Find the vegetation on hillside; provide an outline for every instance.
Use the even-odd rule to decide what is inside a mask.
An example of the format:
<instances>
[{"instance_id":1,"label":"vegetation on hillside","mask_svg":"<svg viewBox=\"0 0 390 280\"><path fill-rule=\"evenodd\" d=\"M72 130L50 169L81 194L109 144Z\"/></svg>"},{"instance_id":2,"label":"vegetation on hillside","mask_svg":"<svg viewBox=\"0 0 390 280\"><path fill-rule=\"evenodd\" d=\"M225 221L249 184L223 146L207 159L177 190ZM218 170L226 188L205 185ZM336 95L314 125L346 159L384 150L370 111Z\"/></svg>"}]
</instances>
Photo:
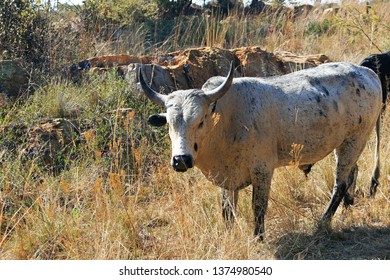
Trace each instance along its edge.
<instances>
[{"instance_id":1,"label":"vegetation on hillside","mask_svg":"<svg viewBox=\"0 0 390 280\"><path fill-rule=\"evenodd\" d=\"M4 59L22 59L29 70L35 89L33 94L26 94L1 109L0 127L21 123L35 125L43 119L61 118L77 125L79 143L71 143L55 161L62 168L50 169L39 157L26 158L22 152L29 142L12 130L0 135L0 259L390 259L390 187L389 113L384 116L382 132L382 174L377 196L373 200L366 197L373 163L374 145L370 142L360 160L356 204L347 210L339 209L334 219L332 232L316 232L316 223L327 203L333 186L334 159L332 155L315 165L307 179L295 166L281 168L274 176L269 210L266 216L266 237L264 243L253 239L253 231L250 188L243 191L239 201L237 225L227 230L221 216L220 191L195 170L182 174L173 173L169 165L170 146L166 128L150 128L146 122L147 116L159 110L114 71L100 75L92 74L76 85L62 77L63 69L74 63L93 56L124 53L140 55L153 53L157 54L190 47L211 46L229 48L258 45L270 51L285 50L301 54L324 53L335 61L359 62L365 55L390 49L390 4L386 1L374 1L370 9L351 1L345 4L339 12L325 16L319 11L297 16L278 7L262 13L247 13L243 8L211 9L206 13L187 15L179 6L187 1L179 1L173 7L171 1L155 0L144 1L136 0L86 0L83 6L62 5L52 8L31 0L0 0L0 56ZM21 149L9 149L9 143L20 143Z\"/></svg>"}]
</instances>

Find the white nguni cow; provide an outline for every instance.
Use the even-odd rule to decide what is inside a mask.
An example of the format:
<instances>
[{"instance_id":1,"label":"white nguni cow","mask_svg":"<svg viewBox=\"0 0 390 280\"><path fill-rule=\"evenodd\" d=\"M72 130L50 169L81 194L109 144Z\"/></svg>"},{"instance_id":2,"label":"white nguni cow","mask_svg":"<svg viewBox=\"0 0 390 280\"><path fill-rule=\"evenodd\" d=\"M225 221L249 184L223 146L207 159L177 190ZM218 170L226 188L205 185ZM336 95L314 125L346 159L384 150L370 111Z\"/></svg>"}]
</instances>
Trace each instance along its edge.
<instances>
[{"instance_id":1,"label":"white nguni cow","mask_svg":"<svg viewBox=\"0 0 390 280\"><path fill-rule=\"evenodd\" d=\"M160 126L168 123L172 149L171 163L175 171L184 172L196 165L207 178L222 188L222 210L224 218L229 221L234 219L239 191L251 184L253 188L252 202L255 224L254 234L263 238L264 230L264 218L267 207L272 176L275 168L290 165L295 159L291 156L292 147L299 147L299 158L297 163L304 171L334 151L337 164L334 188L329 204L320 220L321 224L329 225L332 217L343 199L346 208L353 203L353 194L358 170L357 162L375 126L376 134L375 167L371 180L370 192L375 193L379 176L379 144L380 116L382 104L381 84L376 74L368 68L346 63L330 63L278 77L264 78L233 78L234 68L231 62L230 71L227 77L212 77L203 85L202 89L179 90L167 95L161 94L150 88L139 70L139 79L144 92L150 100L166 109L166 113L151 116L148 121L152 125Z\"/></svg>"}]
</instances>

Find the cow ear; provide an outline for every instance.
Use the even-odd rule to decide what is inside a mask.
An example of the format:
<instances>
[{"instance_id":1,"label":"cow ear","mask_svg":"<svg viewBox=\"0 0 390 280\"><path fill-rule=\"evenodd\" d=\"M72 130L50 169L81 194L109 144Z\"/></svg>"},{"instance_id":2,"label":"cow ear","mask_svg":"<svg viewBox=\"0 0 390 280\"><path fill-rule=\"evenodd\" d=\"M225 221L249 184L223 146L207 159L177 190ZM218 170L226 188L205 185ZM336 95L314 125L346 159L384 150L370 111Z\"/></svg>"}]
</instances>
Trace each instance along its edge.
<instances>
[{"instance_id":1,"label":"cow ear","mask_svg":"<svg viewBox=\"0 0 390 280\"><path fill-rule=\"evenodd\" d=\"M156 114L149 116L148 120L148 124L159 127L165 125L167 122L166 118L166 114L164 113L162 114Z\"/></svg>"}]
</instances>

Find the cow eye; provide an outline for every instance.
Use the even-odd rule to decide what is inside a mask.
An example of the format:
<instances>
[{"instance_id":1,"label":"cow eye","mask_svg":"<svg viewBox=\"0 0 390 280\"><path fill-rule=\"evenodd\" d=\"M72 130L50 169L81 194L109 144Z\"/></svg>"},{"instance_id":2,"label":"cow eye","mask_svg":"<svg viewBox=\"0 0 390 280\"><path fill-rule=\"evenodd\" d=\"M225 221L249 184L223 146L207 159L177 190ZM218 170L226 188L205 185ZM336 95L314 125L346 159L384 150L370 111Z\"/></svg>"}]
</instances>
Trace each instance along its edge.
<instances>
[{"instance_id":1,"label":"cow eye","mask_svg":"<svg viewBox=\"0 0 390 280\"><path fill-rule=\"evenodd\" d=\"M202 128L204 124L204 121L203 121L199 124L198 128Z\"/></svg>"}]
</instances>

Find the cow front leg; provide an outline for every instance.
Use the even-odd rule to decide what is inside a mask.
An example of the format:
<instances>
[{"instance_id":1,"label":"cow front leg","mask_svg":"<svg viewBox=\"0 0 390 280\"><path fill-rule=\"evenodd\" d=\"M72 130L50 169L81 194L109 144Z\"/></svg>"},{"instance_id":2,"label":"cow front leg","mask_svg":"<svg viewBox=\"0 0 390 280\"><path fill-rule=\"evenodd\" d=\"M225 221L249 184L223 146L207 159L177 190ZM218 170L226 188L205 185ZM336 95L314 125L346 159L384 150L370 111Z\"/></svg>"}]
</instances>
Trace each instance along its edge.
<instances>
[{"instance_id":1,"label":"cow front leg","mask_svg":"<svg viewBox=\"0 0 390 280\"><path fill-rule=\"evenodd\" d=\"M273 170L266 168L258 168L253 172L252 179L253 190L252 197L252 205L254 216L254 220L255 226L254 235L259 237L262 241L264 237L265 227L264 220L267 209L270 189Z\"/></svg>"},{"instance_id":2,"label":"cow front leg","mask_svg":"<svg viewBox=\"0 0 390 280\"><path fill-rule=\"evenodd\" d=\"M230 226L234 221L235 217L235 212L238 199L238 195L239 191L237 190L232 190L222 189L222 215L225 221L229 223Z\"/></svg>"}]
</instances>

